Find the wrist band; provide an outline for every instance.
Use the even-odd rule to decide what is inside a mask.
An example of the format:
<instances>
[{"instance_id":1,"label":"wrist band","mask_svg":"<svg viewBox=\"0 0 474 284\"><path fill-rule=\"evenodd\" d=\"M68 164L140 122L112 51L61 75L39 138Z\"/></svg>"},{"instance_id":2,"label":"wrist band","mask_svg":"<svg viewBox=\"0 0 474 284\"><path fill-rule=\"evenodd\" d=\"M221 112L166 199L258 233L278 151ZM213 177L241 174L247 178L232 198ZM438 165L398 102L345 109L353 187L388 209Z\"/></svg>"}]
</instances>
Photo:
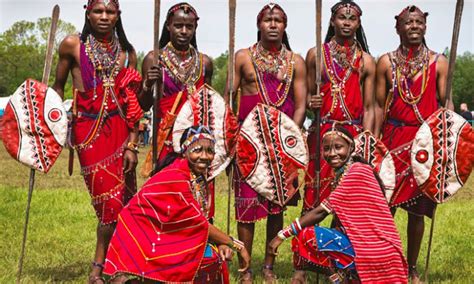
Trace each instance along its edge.
<instances>
[{"instance_id":1,"label":"wrist band","mask_svg":"<svg viewBox=\"0 0 474 284\"><path fill-rule=\"evenodd\" d=\"M279 231L277 235L280 239L285 240L292 236L298 235L298 234L302 229L301 225L299 221L299 218L296 218L290 225L283 229Z\"/></svg>"},{"instance_id":2,"label":"wrist band","mask_svg":"<svg viewBox=\"0 0 474 284\"><path fill-rule=\"evenodd\" d=\"M230 238L232 242L233 243L229 244L229 247L238 252L239 252L245 247L243 242L230 236Z\"/></svg>"}]
</instances>

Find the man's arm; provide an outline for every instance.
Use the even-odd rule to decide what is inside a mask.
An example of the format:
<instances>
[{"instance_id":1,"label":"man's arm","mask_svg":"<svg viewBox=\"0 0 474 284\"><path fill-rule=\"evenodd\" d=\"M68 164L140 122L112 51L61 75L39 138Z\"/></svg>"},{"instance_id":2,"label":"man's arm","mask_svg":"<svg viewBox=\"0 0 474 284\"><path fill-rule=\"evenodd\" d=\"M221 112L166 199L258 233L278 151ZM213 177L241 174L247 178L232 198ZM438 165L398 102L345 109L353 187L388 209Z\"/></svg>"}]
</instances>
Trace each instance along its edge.
<instances>
[{"instance_id":1,"label":"man's arm","mask_svg":"<svg viewBox=\"0 0 474 284\"><path fill-rule=\"evenodd\" d=\"M151 50L145 57L142 64L143 88L141 92L136 95L139 101L141 108L146 111L150 109L153 104L153 92L152 88L154 83L158 77L161 78L161 69L153 65L154 60L154 56ZM161 80L158 81L161 83Z\"/></svg>"},{"instance_id":2,"label":"man's arm","mask_svg":"<svg viewBox=\"0 0 474 284\"><path fill-rule=\"evenodd\" d=\"M305 117L306 104L307 94L307 84L306 79L307 81L306 68L305 63L303 59L300 55L295 55L294 58L295 62L294 67L294 76L293 85L295 104L295 109L293 117L294 122L301 128L303 124Z\"/></svg>"},{"instance_id":3,"label":"man's arm","mask_svg":"<svg viewBox=\"0 0 474 284\"><path fill-rule=\"evenodd\" d=\"M390 61L388 55L384 54L378 61L376 67L376 76L375 99L375 120L374 131L373 133L375 137L380 138L381 134L384 117L384 111L387 96L388 86L387 74L390 68Z\"/></svg>"},{"instance_id":4,"label":"man's arm","mask_svg":"<svg viewBox=\"0 0 474 284\"><path fill-rule=\"evenodd\" d=\"M129 53L129 62L128 66L125 67L127 67L135 69L137 68L137 60L138 62L137 56L135 50L134 50Z\"/></svg>"},{"instance_id":5,"label":"man's arm","mask_svg":"<svg viewBox=\"0 0 474 284\"><path fill-rule=\"evenodd\" d=\"M69 73L74 63L74 51L76 47L80 42L78 36L74 35L70 35L65 38L61 43L58 50L59 56L58 65L57 63L55 81L52 87L60 96L64 100L64 87L66 83Z\"/></svg>"},{"instance_id":6,"label":"man's arm","mask_svg":"<svg viewBox=\"0 0 474 284\"><path fill-rule=\"evenodd\" d=\"M245 58L246 53L244 49L240 49L242 50L237 51L234 57L235 58L234 73L234 79L232 89L232 94L236 95L237 91L240 86L242 75L243 66L245 62L246 56ZM224 99L227 104L229 104L230 100L229 93L230 95L229 88L230 90L229 81L229 74L227 74L226 86L224 94ZM231 99L235 99L235 96L234 98Z\"/></svg>"},{"instance_id":7,"label":"man's arm","mask_svg":"<svg viewBox=\"0 0 474 284\"><path fill-rule=\"evenodd\" d=\"M203 63L205 70L205 83L211 86L212 86L213 65L213 63L211 59L206 55L203 55Z\"/></svg>"},{"instance_id":8,"label":"man's arm","mask_svg":"<svg viewBox=\"0 0 474 284\"><path fill-rule=\"evenodd\" d=\"M452 101L452 97L451 93L448 98L446 92L447 88L448 62L447 58L443 55L442 55L438 57L438 60L436 64L437 80L436 85L437 83L437 92L438 100L441 106L444 107L446 106L446 100L449 100L447 106L447 108L454 111L454 106Z\"/></svg>"},{"instance_id":9,"label":"man's arm","mask_svg":"<svg viewBox=\"0 0 474 284\"><path fill-rule=\"evenodd\" d=\"M364 130L368 130L374 134L375 118L375 97L374 93L375 89L375 80L376 66L375 61L372 56L364 52L363 54L364 66L364 75L362 84L363 100L364 112L363 119L362 123Z\"/></svg>"}]
</instances>

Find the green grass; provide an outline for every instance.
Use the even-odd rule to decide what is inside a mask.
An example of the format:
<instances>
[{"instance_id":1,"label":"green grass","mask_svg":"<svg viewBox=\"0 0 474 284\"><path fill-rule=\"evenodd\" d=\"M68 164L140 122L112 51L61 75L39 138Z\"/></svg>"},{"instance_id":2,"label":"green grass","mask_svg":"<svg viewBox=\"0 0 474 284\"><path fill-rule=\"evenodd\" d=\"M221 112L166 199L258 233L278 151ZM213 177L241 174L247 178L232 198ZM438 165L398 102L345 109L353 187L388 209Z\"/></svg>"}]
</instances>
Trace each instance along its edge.
<instances>
[{"instance_id":1,"label":"green grass","mask_svg":"<svg viewBox=\"0 0 474 284\"><path fill-rule=\"evenodd\" d=\"M95 236L96 218L90 202L89 196L79 172L79 168L76 157L75 172L70 178L67 173L67 152L64 152L48 175L37 173L31 208L27 245L22 279L24 283L86 283L95 246ZM438 207L430 266L430 280L434 282L457 283L470 283L474 277L474 209L472 205L474 198L474 181L472 177L466 187L462 189L454 199ZM0 234L0 283L11 283L15 281L22 237L28 186L29 169L21 165L9 157L4 148L0 147ZM265 221L257 222L254 246L252 264L257 283L263 283L260 272L263 263L265 235ZM225 176L218 176L216 203L216 225L224 231L226 230L227 195L227 180ZM290 241L282 246L274 269L280 278L280 283L288 283L292 273L292 255L290 251ZM396 222L404 244L406 244L406 213L400 209L396 217ZM419 260L419 271L423 272L426 254L428 234L430 222L426 221L425 238ZM292 207L285 213L285 225L299 215L300 207ZM238 276L236 258L231 266L231 279L234 284ZM236 236L236 224L231 221L231 234ZM309 283L314 283L315 276L311 273ZM140 161L144 160L145 151L141 151ZM143 183L144 179L139 179L139 184Z\"/></svg>"}]
</instances>

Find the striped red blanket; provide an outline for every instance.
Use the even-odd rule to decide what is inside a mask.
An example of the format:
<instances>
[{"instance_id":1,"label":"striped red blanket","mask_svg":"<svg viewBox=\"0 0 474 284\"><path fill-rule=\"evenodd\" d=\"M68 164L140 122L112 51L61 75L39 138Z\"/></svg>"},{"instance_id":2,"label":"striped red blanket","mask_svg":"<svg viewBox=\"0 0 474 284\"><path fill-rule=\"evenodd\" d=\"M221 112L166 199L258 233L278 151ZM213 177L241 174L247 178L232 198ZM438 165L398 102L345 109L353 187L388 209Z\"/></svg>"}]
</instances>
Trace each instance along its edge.
<instances>
[{"instance_id":1,"label":"striped red blanket","mask_svg":"<svg viewBox=\"0 0 474 284\"><path fill-rule=\"evenodd\" d=\"M354 163L350 168L336 189L323 203L336 214L346 231L355 251L355 263L358 275L362 283L407 283L407 264L403 254L401 241L385 198L370 166L360 163Z\"/></svg>"}]
</instances>

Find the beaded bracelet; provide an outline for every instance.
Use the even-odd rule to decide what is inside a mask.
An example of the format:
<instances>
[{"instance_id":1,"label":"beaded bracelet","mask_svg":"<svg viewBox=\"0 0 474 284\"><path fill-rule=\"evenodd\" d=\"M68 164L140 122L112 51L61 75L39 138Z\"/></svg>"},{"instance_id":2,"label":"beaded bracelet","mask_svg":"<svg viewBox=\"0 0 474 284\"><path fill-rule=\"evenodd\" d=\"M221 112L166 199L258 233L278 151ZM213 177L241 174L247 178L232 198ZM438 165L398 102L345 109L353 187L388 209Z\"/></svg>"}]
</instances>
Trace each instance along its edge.
<instances>
[{"instance_id":1,"label":"beaded bracelet","mask_svg":"<svg viewBox=\"0 0 474 284\"><path fill-rule=\"evenodd\" d=\"M229 247L238 252L239 252L245 247L243 242L230 236L230 238L232 242L233 243L229 244Z\"/></svg>"},{"instance_id":2,"label":"beaded bracelet","mask_svg":"<svg viewBox=\"0 0 474 284\"><path fill-rule=\"evenodd\" d=\"M299 221L299 218L296 218L290 225L283 229L279 231L277 235L280 239L285 240L292 236L298 235L298 234L302 229L301 225Z\"/></svg>"}]
</instances>

